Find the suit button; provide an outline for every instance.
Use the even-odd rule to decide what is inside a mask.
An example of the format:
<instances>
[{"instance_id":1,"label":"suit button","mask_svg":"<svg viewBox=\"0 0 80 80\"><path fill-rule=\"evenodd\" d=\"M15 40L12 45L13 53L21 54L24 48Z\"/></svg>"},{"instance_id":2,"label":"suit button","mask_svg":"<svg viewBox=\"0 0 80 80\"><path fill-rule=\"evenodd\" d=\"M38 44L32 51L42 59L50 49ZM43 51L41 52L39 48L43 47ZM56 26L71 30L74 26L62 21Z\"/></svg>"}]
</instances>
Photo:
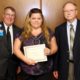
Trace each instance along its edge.
<instances>
[{"instance_id":1,"label":"suit button","mask_svg":"<svg viewBox=\"0 0 80 80\"><path fill-rule=\"evenodd\" d=\"M66 61L69 62L69 60Z\"/></svg>"},{"instance_id":2,"label":"suit button","mask_svg":"<svg viewBox=\"0 0 80 80\"><path fill-rule=\"evenodd\" d=\"M66 52L69 53L69 51Z\"/></svg>"}]
</instances>

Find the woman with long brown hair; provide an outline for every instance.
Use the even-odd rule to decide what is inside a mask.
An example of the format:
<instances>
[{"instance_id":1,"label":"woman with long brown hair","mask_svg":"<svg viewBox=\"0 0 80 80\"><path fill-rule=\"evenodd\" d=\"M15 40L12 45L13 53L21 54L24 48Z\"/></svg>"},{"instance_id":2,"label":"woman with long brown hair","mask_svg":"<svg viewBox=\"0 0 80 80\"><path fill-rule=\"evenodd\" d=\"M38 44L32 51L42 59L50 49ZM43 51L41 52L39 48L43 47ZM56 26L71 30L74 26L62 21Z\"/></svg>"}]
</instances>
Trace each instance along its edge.
<instances>
[{"instance_id":1,"label":"woman with long brown hair","mask_svg":"<svg viewBox=\"0 0 80 80\"><path fill-rule=\"evenodd\" d=\"M26 78L22 80L45 80L43 79L48 80L53 80L52 72L53 66L53 62L52 55L55 54L56 50L57 52L57 47L55 38L53 34L49 28L48 30L48 26L47 28L43 15L41 10L37 8L32 8L34 9L31 9L26 18L22 34L18 37L16 39L14 45L14 52L16 56L20 59L21 59L21 66L24 73L26 77L23 78ZM27 57L25 57L24 52L23 50L22 50L24 46L38 45L39 44L45 44L44 55L48 56L47 57L47 61L40 62L36 62L35 60L30 59Z\"/></svg>"}]
</instances>

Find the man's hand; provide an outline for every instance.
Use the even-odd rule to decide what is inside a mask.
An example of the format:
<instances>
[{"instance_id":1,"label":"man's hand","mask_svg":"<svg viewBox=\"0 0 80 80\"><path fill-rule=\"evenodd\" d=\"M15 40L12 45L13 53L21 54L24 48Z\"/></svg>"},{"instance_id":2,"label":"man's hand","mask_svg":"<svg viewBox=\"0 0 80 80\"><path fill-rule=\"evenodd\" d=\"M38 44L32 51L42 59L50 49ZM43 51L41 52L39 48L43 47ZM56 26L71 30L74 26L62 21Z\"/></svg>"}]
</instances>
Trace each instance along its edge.
<instances>
[{"instance_id":1,"label":"man's hand","mask_svg":"<svg viewBox=\"0 0 80 80\"><path fill-rule=\"evenodd\" d=\"M54 71L53 74L54 78L57 79L58 79L59 75L58 71Z\"/></svg>"}]
</instances>

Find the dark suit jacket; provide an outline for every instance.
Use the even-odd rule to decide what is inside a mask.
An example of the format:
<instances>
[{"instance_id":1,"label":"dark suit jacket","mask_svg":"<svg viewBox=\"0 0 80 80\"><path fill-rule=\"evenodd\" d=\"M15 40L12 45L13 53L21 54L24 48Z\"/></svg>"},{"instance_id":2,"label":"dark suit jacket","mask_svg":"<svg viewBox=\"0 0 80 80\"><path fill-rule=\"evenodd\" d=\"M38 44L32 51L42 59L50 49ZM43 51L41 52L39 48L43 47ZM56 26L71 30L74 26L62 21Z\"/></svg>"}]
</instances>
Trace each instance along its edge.
<instances>
[{"instance_id":1,"label":"dark suit jacket","mask_svg":"<svg viewBox=\"0 0 80 80\"><path fill-rule=\"evenodd\" d=\"M67 27L66 23L64 23L62 24L56 28L55 33L56 38L58 46L58 52L56 53L55 60L55 65L56 63L55 67L57 67L57 70L58 68L60 74L59 79L60 80L69 80L67 79L68 77L69 60L69 49L68 42L67 31ZM73 48L73 54L74 64L74 68L75 80L80 80L80 20L78 20L77 23L76 31L75 36Z\"/></svg>"},{"instance_id":2,"label":"dark suit jacket","mask_svg":"<svg viewBox=\"0 0 80 80\"><path fill-rule=\"evenodd\" d=\"M0 77L3 77L5 74L7 70L8 66L8 62L11 56L15 61L16 59L17 58L13 55L9 55L8 49L7 48L7 44L6 33L3 22L0 22ZM13 25L13 38L15 39L16 38L16 34L19 34L20 33L20 29L15 25ZM3 31L3 36L1 32L1 31ZM13 56L14 57L12 57L12 56Z\"/></svg>"}]
</instances>

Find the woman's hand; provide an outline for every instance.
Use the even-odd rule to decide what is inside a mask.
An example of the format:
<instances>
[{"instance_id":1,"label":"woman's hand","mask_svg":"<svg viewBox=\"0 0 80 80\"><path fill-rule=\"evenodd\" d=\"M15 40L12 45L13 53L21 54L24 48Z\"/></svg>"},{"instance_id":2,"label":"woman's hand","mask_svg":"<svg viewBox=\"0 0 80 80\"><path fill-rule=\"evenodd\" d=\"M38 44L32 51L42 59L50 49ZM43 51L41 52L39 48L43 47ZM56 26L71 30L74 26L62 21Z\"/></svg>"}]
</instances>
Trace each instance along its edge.
<instances>
[{"instance_id":1,"label":"woman's hand","mask_svg":"<svg viewBox=\"0 0 80 80\"><path fill-rule=\"evenodd\" d=\"M44 54L46 55L50 55L50 49L46 47L44 50Z\"/></svg>"},{"instance_id":2,"label":"woman's hand","mask_svg":"<svg viewBox=\"0 0 80 80\"><path fill-rule=\"evenodd\" d=\"M37 62L31 59L27 58L26 59L26 63L29 65L35 65Z\"/></svg>"}]
</instances>

